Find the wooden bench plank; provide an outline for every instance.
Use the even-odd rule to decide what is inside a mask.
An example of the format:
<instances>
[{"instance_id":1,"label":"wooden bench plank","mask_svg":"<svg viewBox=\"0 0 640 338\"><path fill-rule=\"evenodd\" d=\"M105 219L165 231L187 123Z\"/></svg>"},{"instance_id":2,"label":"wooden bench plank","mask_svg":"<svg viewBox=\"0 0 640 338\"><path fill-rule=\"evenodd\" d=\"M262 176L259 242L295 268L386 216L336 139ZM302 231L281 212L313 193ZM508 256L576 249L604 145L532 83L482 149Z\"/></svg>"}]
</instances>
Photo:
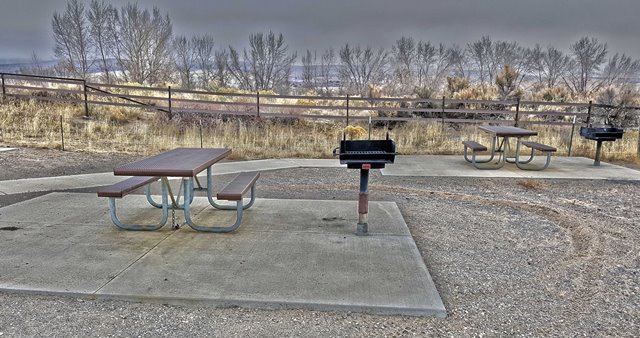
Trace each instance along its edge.
<instances>
[{"instance_id":1,"label":"wooden bench plank","mask_svg":"<svg viewBox=\"0 0 640 338\"><path fill-rule=\"evenodd\" d=\"M479 151L487 151L487 147L475 141L467 140L469 141L463 141L464 146L473 150L474 152Z\"/></svg>"},{"instance_id":2,"label":"wooden bench plank","mask_svg":"<svg viewBox=\"0 0 640 338\"><path fill-rule=\"evenodd\" d=\"M160 178L157 176L135 176L130 178L129 178L115 184L103 187L98 190L98 197L110 197L121 198L137 188L141 187L156 181Z\"/></svg>"},{"instance_id":3,"label":"wooden bench plank","mask_svg":"<svg viewBox=\"0 0 640 338\"><path fill-rule=\"evenodd\" d=\"M242 200L243 197L255 183L260 176L259 172L244 172L240 174L221 191L217 193L217 199L221 200L238 201Z\"/></svg>"},{"instance_id":4,"label":"wooden bench plank","mask_svg":"<svg viewBox=\"0 0 640 338\"><path fill-rule=\"evenodd\" d=\"M551 146L535 142L529 141L522 141L521 144L530 148L545 152L556 152L557 150L556 148Z\"/></svg>"}]
</instances>

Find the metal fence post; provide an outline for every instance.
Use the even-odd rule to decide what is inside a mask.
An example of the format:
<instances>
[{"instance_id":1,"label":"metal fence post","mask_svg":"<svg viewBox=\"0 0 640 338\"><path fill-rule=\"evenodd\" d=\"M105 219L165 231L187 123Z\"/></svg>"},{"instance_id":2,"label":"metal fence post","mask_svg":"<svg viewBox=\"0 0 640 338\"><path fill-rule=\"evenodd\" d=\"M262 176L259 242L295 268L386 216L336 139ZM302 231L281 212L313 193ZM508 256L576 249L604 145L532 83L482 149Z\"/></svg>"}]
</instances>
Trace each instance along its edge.
<instances>
[{"instance_id":1,"label":"metal fence post","mask_svg":"<svg viewBox=\"0 0 640 338\"><path fill-rule=\"evenodd\" d=\"M518 128L519 116L520 98L518 97L516 101L516 110L515 121L514 126Z\"/></svg>"},{"instance_id":2,"label":"metal fence post","mask_svg":"<svg viewBox=\"0 0 640 338\"><path fill-rule=\"evenodd\" d=\"M349 126L349 96L347 93L346 98L346 126Z\"/></svg>"},{"instance_id":3,"label":"metal fence post","mask_svg":"<svg viewBox=\"0 0 640 338\"><path fill-rule=\"evenodd\" d=\"M259 91L260 90L256 91L256 117L260 117L260 98Z\"/></svg>"},{"instance_id":4,"label":"metal fence post","mask_svg":"<svg viewBox=\"0 0 640 338\"><path fill-rule=\"evenodd\" d=\"M65 150L64 143L64 136L63 121L63 117L61 114L59 119L60 121L61 143L61 147L63 152Z\"/></svg>"},{"instance_id":5,"label":"metal fence post","mask_svg":"<svg viewBox=\"0 0 640 338\"><path fill-rule=\"evenodd\" d=\"M2 74L0 74L1 79L2 91L2 96L3 102L6 98L6 94L5 81L5 77L3 72Z\"/></svg>"},{"instance_id":6,"label":"metal fence post","mask_svg":"<svg viewBox=\"0 0 640 338\"><path fill-rule=\"evenodd\" d=\"M441 127L444 129L445 110L445 97L443 94L442 101L442 105L441 114L442 112L441 119Z\"/></svg>"},{"instance_id":7,"label":"metal fence post","mask_svg":"<svg viewBox=\"0 0 640 338\"><path fill-rule=\"evenodd\" d=\"M592 102L591 99L589 102L588 111L587 119L586 124L588 128L590 126L591 114L592 106Z\"/></svg>"},{"instance_id":8,"label":"metal fence post","mask_svg":"<svg viewBox=\"0 0 640 338\"><path fill-rule=\"evenodd\" d=\"M638 123L636 124L639 126L638 129L637 148L637 156L640 157L640 114L636 111Z\"/></svg>"},{"instance_id":9,"label":"metal fence post","mask_svg":"<svg viewBox=\"0 0 640 338\"><path fill-rule=\"evenodd\" d=\"M172 97L171 86L168 86L168 119L171 120L172 118Z\"/></svg>"},{"instance_id":10,"label":"metal fence post","mask_svg":"<svg viewBox=\"0 0 640 338\"><path fill-rule=\"evenodd\" d=\"M203 148L203 135L202 120L200 120L199 128L200 130L200 147Z\"/></svg>"},{"instance_id":11,"label":"metal fence post","mask_svg":"<svg viewBox=\"0 0 640 338\"><path fill-rule=\"evenodd\" d=\"M86 80L83 80L83 86L84 102L85 114L85 118L89 118L89 114L88 101L87 89Z\"/></svg>"},{"instance_id":12,"label":"metal fence post","mask_svg":"<svg viewBox=\"0 0 640 338\"><path fill-rule=\"evenodd\" d=\"M573 120L571 132L569 146L568 153L568 157L571 157L572 153L572 146L574 134L576 122L577 115L574 115Z\"/></svg>"}]
</instances>

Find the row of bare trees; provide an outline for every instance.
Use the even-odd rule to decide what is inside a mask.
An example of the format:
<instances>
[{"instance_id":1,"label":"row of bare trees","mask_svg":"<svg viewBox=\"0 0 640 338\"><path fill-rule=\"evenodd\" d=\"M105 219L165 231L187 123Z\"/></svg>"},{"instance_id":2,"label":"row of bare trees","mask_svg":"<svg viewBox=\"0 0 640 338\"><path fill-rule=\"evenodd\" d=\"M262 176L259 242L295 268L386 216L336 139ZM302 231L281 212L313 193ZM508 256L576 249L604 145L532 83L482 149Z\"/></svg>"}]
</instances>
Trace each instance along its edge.
<instances>
[{"instance_id":1,"label":"row of bare trees","mask_svg":"<svg viewBox=\"0 0 640 338\"><path fill-rule=\"evenodd\" d=\"M81 78L88 78L94 69L98 69L104 81L111 82L117 77L121 80L142 83L157 83L166 79L171 75L170 71L174 60L171 47L172 37L172 25L168 15L162 15L159 9L154 7L152 11L141 8L136 4L126 4L119 10L112 5L102 1L92 0L86 8L85 3L78 0L69 0L63 13L54 13L52 21L53 34L55 42L54 53L59 62L57 66L59 72Z\"/></svg>"},{"instance_id":2,"label":"row of bare trees","mask_svg":"<svg viewBox=\"0 0 640 338\"><path fill-rule=\"evenodd\" d=\"M492 40L488 35L464 46L437 44L402 36L390 49L375 48L347 43L337 50L330 48L321 52L308 50L299 58L302 66L295 83L304 90L327 95L336 91L345 94L367 95L373 86L383 87L388 95L416 95L433 98L452 84L469 82L484 86L496 86L502 99L514 95L524 84L550 88L561 86L575 93L586 94L611 86L626 86L640 75L640 62L624 54L615 53L610 57L607 45L594 38L584 37L571 44L567 53L552 46L529 48L514 42ZM190 37L173 35L171 19L157 8L149 10L130 3L118 9L102 0L91 0L85 8L85 1L69 0L64 11L53 15L52 24L58 73L88 79L97 69L102 80L108 82L121 81L154 84L177 80L184 89L233 86L245 90L271 90L283 93L291 90L292 70L298 54L290 50L283 35L272 32L250 34L248 48L241 50L231 47L216 49L213 36L207 34Z\"/></svg>"}]
</instances>

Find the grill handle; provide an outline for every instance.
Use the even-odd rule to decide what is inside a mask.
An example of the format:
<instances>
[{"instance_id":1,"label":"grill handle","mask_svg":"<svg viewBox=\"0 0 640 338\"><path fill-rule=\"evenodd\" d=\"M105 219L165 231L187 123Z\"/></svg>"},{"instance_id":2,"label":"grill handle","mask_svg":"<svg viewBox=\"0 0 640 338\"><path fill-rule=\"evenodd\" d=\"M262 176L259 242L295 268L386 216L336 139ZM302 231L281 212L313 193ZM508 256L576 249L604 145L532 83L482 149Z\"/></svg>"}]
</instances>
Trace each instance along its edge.
<instances>
[{"instance_id":1,"label":"grill handle","mask_svg":"<svg viewBox=\"0 0 640 338\"><path fill-rule=\"evenodd\" d=\"M339 147L335 147L337 148L333 149L332 154L333 152L333 156L338 156L339 154L337 151L341 148Z\"/></svg>"}]
</instances>

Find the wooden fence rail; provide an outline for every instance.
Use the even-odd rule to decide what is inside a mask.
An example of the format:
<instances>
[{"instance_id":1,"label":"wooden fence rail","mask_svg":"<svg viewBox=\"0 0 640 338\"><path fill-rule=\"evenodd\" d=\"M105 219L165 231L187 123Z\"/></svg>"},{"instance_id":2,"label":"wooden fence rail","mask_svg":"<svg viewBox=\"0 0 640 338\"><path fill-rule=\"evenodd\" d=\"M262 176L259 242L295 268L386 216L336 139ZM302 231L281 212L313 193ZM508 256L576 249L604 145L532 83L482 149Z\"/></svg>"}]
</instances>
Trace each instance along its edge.
<instances>
[{"instance_id":1,"label":"wooden fence rail","mask_svg":"<svg viewBox=\"0 0 640 338\"><path fill-rule=\"evenodd\" d=\"M90 106L113 106L144 109L168 114L170 119L173 114L184 113L253 116L267 118L282 118L342 120L399 121L457 123L494 123L520 125L528 124L545 125L582 125L591 118L592 109L598 108L606 110L619 109L640 109L640 107L619 107L594 103L505 100L476 100L400 98L369 98L342 96L279 95L263 93L233 93L136 86L95 83L77 79L17 74L0 73L3 99L9 97L57 102L64 102L84 104L86 118L90 116Z\"/></svg>"}]
</instances>

